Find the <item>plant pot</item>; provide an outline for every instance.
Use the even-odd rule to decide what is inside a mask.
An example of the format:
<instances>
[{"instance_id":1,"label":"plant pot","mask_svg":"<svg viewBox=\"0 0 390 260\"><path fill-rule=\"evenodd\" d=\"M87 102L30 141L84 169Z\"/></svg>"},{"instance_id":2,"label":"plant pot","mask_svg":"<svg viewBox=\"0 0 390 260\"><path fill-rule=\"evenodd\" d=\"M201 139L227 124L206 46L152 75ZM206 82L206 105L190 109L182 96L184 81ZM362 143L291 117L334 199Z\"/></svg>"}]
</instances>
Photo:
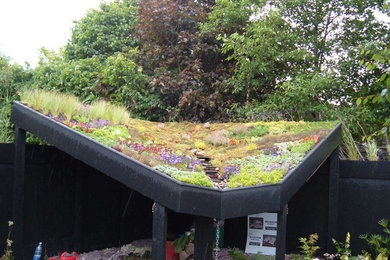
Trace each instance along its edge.
<instances>
[{"instance_id":1,"label":"plant pot","mask_svg":"<svg viewBox=\"0 0 390 260\"><path fill-rule=\"evenodd\" d=\"M174 248L174 247L171 243L173 242L171 241L167 241L166 244L166 260L179 260L179 254L175 253Z\"/></svg>"}]
</instances>

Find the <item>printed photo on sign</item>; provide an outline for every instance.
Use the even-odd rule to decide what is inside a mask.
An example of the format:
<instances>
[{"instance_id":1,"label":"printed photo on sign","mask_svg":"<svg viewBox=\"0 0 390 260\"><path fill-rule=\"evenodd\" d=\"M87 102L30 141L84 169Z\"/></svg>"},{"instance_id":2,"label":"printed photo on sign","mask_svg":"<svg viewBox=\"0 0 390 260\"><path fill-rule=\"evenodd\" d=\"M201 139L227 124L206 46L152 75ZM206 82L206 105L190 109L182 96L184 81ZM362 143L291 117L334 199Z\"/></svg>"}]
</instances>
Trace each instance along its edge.
<instances>
[{"instance_id":1,"label":"printed photo on sign","mask_svg":"<svg viewBox=\"0 0 390 260\"><path fill-rule=\"evenodd\" d=\"M252 229L263 229L264 218L263 220L263 218L251 217L249 219L249 228Z\"/></svg>"},{"instance_id":2,"label":"printed photo on sign","mask_svg":"<svg viewBox=\"0 0 390 260\"><path fill-rule=\"evenodd\" d=\"M262 246L271 247L276 247L276 235L263 235L263 241Z\"/></svg>"}]
</instances>

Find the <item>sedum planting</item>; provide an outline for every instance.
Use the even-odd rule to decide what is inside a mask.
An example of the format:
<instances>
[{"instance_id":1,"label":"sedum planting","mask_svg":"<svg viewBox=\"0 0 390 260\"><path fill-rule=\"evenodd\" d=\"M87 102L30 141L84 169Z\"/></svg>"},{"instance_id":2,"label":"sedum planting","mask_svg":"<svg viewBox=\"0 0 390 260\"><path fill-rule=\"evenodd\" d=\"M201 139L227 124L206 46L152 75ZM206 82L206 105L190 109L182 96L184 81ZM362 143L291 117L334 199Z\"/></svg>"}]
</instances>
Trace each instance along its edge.
<instances>
[{"instance_id":1,"label":"sedum planting","mask_svg":"<svg viewBox=\"0 0 390 260\"><path fill-rule=\"evenodd\" d=\"M159 171L181 182L197 185L222 189L268 184L274 184L280 182L286 174L300 163L311 149L335 127L336 122L289 122L285 121L273 122L227 123L213 123L199 124L187 122L177 122L159 123L132 118L124 108L101 100L90 105L82 104L73 96L55 92L48 92L35 89L26 91L20 94L22 102L28 106L65 125L95 140Z\"/></svg>"}]
</instances>

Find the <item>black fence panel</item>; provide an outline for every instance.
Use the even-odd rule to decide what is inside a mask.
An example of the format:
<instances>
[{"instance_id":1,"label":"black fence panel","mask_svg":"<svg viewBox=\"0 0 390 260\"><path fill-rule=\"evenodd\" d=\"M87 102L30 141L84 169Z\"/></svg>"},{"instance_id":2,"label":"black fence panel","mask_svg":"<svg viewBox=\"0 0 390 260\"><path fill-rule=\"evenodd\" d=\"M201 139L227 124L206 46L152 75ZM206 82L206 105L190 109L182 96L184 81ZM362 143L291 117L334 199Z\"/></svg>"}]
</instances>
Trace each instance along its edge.
<instances>
[{"instance_id":1,"label":"black fence panel","mask_svg":"<svg viewBox=\"0 0 390 260\"><path fill-rule=\"evenodd\" d=\"M367 243L358 237L362 234L368 233L373 234L383 234L382 230L378 223L380 219L390 219L390 162L345 161L341 161L340 166L340 186L338 232L338 240L343 242L348 231L351 235L351 247L355 255L361 253L361 250L368 249Z\"/></svg>"},{"instance_id":2,"label":"black fence panel","mask_svg":"<svg viewBox=\"0 0 390 260\"><path fill-rule=\"evenodd\" d=\"M66 250L82 252L110 247L120 246L138 239L151 238L152 228L152 201L82 162L51 146L42 146L28 145L26 151L25 194L24 209L24 259L30 259L38 242L42 241L44 246L44 253L50 256ZM12 206L13 158L14 148L13 144L0 144L0 252L3 252L8 228L8 222L12 217ZM193 217L185 214L179 214L168 211L168 230L171 238L189 229L193 222Z\"/></svg>"},{"instance_id":3,"label":"black fence panel","mask_svg":"<svg viewBox=\"0 0 390 260\"><path fill-rule=\"evenodd\" d=\"M328 225L329 182L329 158L323 164L298 192L293 196L288 205L287 225L286 252L289 253L299 253L300 251L299 246L301 245L298 240L301 237L307 237L311 234L316 233L319 235L318 245L320 246L319 254L325 253L327 247Z\"/></svg>"}]
</instances>

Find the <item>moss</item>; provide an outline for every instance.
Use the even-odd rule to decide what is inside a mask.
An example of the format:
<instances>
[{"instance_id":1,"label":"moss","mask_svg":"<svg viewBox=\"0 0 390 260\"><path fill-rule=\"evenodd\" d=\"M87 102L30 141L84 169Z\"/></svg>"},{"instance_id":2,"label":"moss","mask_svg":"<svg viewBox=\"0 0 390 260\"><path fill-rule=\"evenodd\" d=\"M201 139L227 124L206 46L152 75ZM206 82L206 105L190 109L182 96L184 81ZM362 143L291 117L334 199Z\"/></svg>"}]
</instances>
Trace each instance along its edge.
<instances>
[{"instance_id":1,"label":"moss","mask_svg":"<svg viewBox=\"0 0 390 260\"><path fill-rule=\"evenodd\" d=\"M213 187L213 184L211 180L206 176L204 172L190 171L181 170L171 166L163 165L159 165L155 167L155 169L161 172L165 173L174 178L180 181L191 184L208 187Z\"/></svg>"},{"instance_id":2,"label":"moss","mask_svg":"<svg viewBox=\"0 0 390 260\"><path fill-rule=\"evenodd\" d=\"M130 137L127 128L123 126L111 126L100 128L91 129L90 132L86 132L83 130L78 126L75 126L76 129L84 132L84 134L110 147L122 140L124 140Z\"/></svg>"},{"instance_id":3,"label":"moss","mask_svg":"<svg viewBox=\"0 0 390 260\"><path fill-rule=\"evenodd\" d=\"M304 154L311 150L315 144L315 142L313 141L309 141L307 142L295 143L290 146L289 145L289 150L293 153L302 153Z\"/></svg>"},{"instance_id":4,"label":"moss","mask_svg":"<svg viewBox=\"0 0 390 260\"><path fill-rule=\"evenodd\" d=\"M229 188L234 188L248 186L254 186L260 184L259 179L253 174L246 172L242 172L238 174L236 174L231 176L227 184Z\"/></svg>"}]
</instances>

